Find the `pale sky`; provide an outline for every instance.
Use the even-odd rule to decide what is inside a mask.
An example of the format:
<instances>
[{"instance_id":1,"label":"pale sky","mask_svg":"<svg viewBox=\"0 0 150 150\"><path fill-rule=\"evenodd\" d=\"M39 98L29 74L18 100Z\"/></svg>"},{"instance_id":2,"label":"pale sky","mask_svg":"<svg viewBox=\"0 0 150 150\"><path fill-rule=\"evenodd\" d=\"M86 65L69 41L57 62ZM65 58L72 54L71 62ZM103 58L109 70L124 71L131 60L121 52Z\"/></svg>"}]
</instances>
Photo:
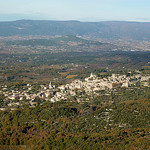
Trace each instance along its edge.
<instances>
[{"instance_id":1,"label":"pale sky","mask_svg":"<svg viewBox=\"0 0 150 150\"><path fill-rule=\"evenodd\" d=\"M8 21L24 19L45 20L69 20L90 21L108 21L112 20L131 21L141 21L150 22L150 0L0 0L0 21Z\"/></svg>"}]
</instances>

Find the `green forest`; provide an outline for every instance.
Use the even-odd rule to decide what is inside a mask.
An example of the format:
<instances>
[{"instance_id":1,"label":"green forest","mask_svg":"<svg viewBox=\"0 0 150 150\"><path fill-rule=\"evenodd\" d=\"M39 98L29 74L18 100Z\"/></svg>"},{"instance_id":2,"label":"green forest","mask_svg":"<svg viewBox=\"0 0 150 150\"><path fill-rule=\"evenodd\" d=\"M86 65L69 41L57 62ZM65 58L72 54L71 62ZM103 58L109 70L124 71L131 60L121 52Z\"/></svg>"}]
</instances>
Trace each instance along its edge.
<instances>
[{"instance_id":1,"label":"green forest","mask_svg":"<svg viewBox=\"0 0 150 150\"><path fill-rule=\"evenodd\" d=\"M74 102L66 102L62 101L53 103L47 101L33 108L24 105L13 111L9 110L4 111L0 112L0 149L20 149L18 150L31 149L35 150L40 149L54 149L58 150L67 149L69 150L74 149L90 149L111 149L138 149L145 150L150 148L150 103L150 99L149 88L146 88L141 91L139 90L130 91L130 92L125 89L119 90L124 94L120 96L114 95L103 98L99 97L99 99L95 100L96 103L93 102L81 104ZM112 99L115 102L111 103Z\"/></svg>"}]
</instances>

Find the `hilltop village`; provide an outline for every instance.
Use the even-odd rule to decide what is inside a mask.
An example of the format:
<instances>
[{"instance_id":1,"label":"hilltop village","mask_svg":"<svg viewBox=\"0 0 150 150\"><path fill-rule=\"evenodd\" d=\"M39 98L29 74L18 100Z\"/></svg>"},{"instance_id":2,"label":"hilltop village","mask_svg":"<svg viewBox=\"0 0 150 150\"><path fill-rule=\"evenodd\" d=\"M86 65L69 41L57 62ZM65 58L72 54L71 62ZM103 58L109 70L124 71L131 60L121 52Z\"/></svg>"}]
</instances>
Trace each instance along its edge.
<instances>
[{"instance_id":1,"label":"hilltop village","mask_svg":"<svg viewBox=\"0 0 150 150\"><path fill-rule=\"evenodd\" d=\"M112 90L116 90L117 87L122 88L129 88L132 86L136 86L136 84L140 83L140 85L149 87L149 84L150 76L143 76L140 74L130 76L115 74L111 74L113 75L104 78L98 77L95 75L91 73L92 74L83 81L79 80L75 80L68 84L55 87L55 85L52 85L51 82L50 82L48 87L44 85L40 85L40 90L36 91L35 93L31 92L33 88L33 86L29 84L27 84L22 90L16 89L18 90L10 90L6 85L2 87L1 86L0 94L4 95L3 103L4 101L9 107L13 107L22 105L23 100L25 104L29 104L30 107L34 107L39 104L46 100L47 101L56 102L61 100L68 101L77 101L78 103L87 102L89 101L91 96L93 99L92 95L97 96L99 95L99 91L105 91L105 95L109 95L110 94ZM5 110L5 109L4 105L1 109L0 107L1 110Z\"/></svg>"}]
</instances>

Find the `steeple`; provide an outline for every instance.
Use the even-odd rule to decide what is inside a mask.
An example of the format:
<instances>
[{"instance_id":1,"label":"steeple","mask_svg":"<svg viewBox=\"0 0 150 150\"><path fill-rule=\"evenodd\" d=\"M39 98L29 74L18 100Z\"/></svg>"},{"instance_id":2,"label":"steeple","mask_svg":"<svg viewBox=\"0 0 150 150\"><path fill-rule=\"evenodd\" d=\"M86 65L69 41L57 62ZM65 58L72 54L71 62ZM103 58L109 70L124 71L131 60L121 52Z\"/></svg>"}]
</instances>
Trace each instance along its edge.
<instances>
[{"instance_id":1,"label":"steeple","mask_svg":"<svg viewBox=\"0 0 150 150\"><path fill-rule=\"evenodd\" d=\"M96 78L96 75L95 75L92 73L91 72L90 78Z\"/></svg>"},{"instance_id":2,"label":"steeple","mask_svg":"<svg viewBox=\"0 0 150 150\"><path fill-rule=\"evenodd\" d=\"M49 84L49 89L53 88L51 82L51 80Z\"/></svg>"}]
</instances>

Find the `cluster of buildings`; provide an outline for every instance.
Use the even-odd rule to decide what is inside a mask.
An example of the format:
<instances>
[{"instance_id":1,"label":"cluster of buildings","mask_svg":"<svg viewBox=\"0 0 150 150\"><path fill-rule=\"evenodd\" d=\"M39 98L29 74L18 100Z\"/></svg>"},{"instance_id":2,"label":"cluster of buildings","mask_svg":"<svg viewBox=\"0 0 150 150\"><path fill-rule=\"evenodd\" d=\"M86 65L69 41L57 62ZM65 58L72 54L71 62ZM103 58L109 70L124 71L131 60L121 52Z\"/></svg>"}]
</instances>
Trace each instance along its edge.
<instances>
[{"instance_id":1,"label":"cluster of buildings","mask_svg":"<svg viewBox=\"0 0 150 150\"><path fill-rule=\"evenodd\" d=\"M31 108L37 105L40 101L45 100L49 101L54 102L62 100L67 100L71 97L76 97L77 102L82 102L80 101L78 93L82 93L82 95L86 95L90 96L92 94L96 94L97 92L98 91L105 90L109 91L116 87L123 87L127 88L134 84L135 86L137 82L141 83L145 86L149 86L149 84L150 76L143 76L139 74L138 75L130 76L114 74L105 78L98 77L95 75L91 73L90 77L85 78L85 81L75 80L72 82L68 84L59 86L60 87L55 87L55 85L52 85L51 82L50 82L48 87L44 85L40 85L40 90L34 93L33 86L29 85L28 83L25 89L24 87L21 91L17 90L8 90L7 86L3 86L1 90L0 89L0 94L3 94L5 98L4 99L3 101L9 101L8 105L9 107L21 105L20 101L27 101Z\"/></svg>"},{"instance_id":2,"label":"cluster of buildings","mask_svg":"<svg viewBox=\"0 0 150 150\"><path fill-rule=\"evenodd\" d=\"M27 103L32 107L36 106L37 105L39 101L44 100L49 100L50 95L55 91L55 85L52 85L50 81L48 88L47 86L41 85L40 91L38 91L34 93L34 89L32 85L28 84L27 85L26 87L21 89L22 90L10 90L6 85L2 87L1 91L0 89L0 94L3 94L5 98L3 101L6 102L4 101L8 102L9 101L8 105L9 107L14 106L18 106L22 104L20 103L27 100L28 101Z\"/></svg>"},{"instance_id":3,"label":"cluster of buildings","mask_svg":"<svg viewBox=\"0 0 150 150\"><path fill-rule=\"evenodd\" d=\"M106 90L110 90L116 87L123 87L127 88L132 85L136 85L137 82L142 81L144 86L149 86L149 82L148 81L150 78L150 76L144 76L144 77L139 74L137 75L127 77L126 75L111 74L113 75L106 78L102 78L98 77L95 75L91 73L90 77L86 78L85 77L85 81L75 80L69 84L63 85L57 88L61 90L55 94L50 100L50 101L55 102L61 100L66 100L71 96L76 96L76 95L78 92L79 91L88 95L95 94L96 94L97 91Z\"/></svg>"}]
</instances>

